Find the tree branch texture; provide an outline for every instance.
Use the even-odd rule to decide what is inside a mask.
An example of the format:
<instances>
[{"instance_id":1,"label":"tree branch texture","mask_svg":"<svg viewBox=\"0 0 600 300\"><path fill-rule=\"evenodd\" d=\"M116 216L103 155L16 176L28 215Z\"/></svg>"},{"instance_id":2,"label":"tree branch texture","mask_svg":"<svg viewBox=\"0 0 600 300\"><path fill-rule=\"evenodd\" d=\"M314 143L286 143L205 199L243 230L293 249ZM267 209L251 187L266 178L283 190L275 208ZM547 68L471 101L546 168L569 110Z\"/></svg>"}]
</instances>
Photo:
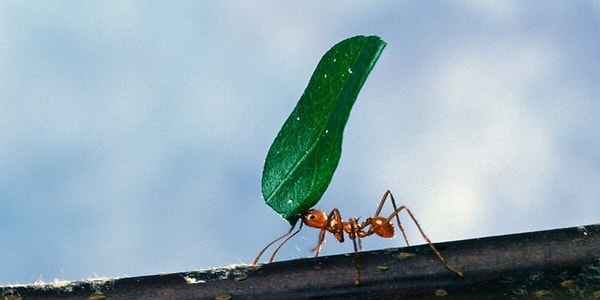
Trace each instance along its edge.
<instances>
[{"instance_id":1,"label":"tree branch texture","mask_svg":"<svg viewBox=\"0 0 600 300\"><path fill-rule=\"evenodd\" d=\"M390 299L600 299L600 224L483 238L435 244L449 263L461 270L465 277L460 277L444 268L427 245L360 252L360 260L362 285L354 285L354 253L349 254L292 260L260 265L256 267L246 266L126 278L0 287L0 299L87 299L91 300L110 299Z\"/></svg>"}]
</instances>

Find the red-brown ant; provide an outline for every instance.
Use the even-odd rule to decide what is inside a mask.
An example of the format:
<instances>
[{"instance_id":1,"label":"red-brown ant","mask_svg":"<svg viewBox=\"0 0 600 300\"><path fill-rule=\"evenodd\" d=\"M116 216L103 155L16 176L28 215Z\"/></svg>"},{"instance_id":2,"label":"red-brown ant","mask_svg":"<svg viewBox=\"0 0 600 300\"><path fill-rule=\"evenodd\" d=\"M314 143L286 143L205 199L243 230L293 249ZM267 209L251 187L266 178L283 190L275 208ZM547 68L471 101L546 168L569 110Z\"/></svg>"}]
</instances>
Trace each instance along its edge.
<instances>
[{"instance_id":1,"label":"red-brown ant","mask_svg":"<svg viewBox=\"0 0 600 300\"><path fill-rule=\"evenodd\" d=\"M436 256L445 267L459 276L463 276L463 273L447 263L439 251L433 244L424 232L409 208L405 206L397 207L396 203L391 191L387 190L384 194L373 217L369 217L363 222L359 224L359 218L352 218L344 222L338 209L334 208L328 215L323 211L315 209L309 209L300 215L301 222L299 228L294 232L295 225L284 235L267 244L259 253L253 262L253 266L257 264L259 259L268 248L280 240L284 239L274 251L270 257L269 262L273 261L277 253L283 245L301 231L303 224L320 230L317 246L313 249L318 257L325 240L325 236L327 232L331 232L339 242L344 242L344 233L346 233L353 243L355 255L355 284L360 285L360 267L358 259L358 251L362 250L362 246L361 239L375 234L381 237L388 238L393 238L395 235L392 219L396 218L397 224L402 234L407 245L409 245L407 237L399 219L398 215L402 210L406 211L417 227L421 235L428 244ZM380 216L381 211L389 195L391 200L394 210L387 218Z\"/></svg>"}]
</instances>

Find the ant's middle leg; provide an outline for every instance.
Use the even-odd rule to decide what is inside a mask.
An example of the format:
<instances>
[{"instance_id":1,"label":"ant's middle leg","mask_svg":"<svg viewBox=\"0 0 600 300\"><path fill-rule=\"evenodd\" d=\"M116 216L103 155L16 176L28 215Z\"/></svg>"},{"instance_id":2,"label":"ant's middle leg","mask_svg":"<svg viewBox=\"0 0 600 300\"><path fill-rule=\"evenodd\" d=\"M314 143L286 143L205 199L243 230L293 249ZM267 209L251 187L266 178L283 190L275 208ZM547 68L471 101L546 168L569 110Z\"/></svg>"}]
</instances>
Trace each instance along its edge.
<instances>
[{"instance_id":1,"label":"ant's middle leg","mask_svg":"<svg viewBox=\"0 0 600 300\"><path fill-rule=\"evenodd\" d=\"M361 281L360 277L361 273L359 257L359 250L362 251L362 247L361 238L359 234L358 234L361 230L360 225L359 227L356 219L351 219L349 222L349 236L353 243L354 251L355 273L355 285L360 285Z\"/></svg>"}]
</instances>

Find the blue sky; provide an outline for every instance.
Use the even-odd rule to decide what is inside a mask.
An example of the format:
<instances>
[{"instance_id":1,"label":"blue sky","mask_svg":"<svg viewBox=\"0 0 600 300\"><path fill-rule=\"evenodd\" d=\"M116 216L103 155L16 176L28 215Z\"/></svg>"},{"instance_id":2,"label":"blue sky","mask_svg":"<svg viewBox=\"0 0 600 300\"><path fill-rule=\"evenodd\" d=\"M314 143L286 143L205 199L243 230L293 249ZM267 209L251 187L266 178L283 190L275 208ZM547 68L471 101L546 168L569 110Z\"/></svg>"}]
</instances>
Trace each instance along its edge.
<instances>
[{"instance_id":1,"label":"blue sky","mask_svg":"<svg viewBox=\"0 0 600 300\"><path fill-rule=\"evenodd\" d=\"M445 241L598 223L600 207L600 54L600 7L597 2L519 1L343 1L290 3L270 2L179 1L174 3L107 1L67 2L18 1L0 3L0 285L55 280L79 280L98 276L119 277L194 270L250 262L267 242L288 230L288 224L262 202L260 188L262 166L270 144L300 96L322 54L341 39L360 34L379 35L389 43L360 93L346 129L342 158L334 179L317 207L326 210L338 206L344 218L372 215L385 189L392 189L398 201L409 206L433 241ZM310 256L318 233L307 229L279 253L278 260ZM371 237L362 242L367 250L404 245L400 239L385 240ZM350 252L353 246L329 238L322 255ZM423 243L406 216L402 216L414 244Z\"/></svg>"}]
</instances>

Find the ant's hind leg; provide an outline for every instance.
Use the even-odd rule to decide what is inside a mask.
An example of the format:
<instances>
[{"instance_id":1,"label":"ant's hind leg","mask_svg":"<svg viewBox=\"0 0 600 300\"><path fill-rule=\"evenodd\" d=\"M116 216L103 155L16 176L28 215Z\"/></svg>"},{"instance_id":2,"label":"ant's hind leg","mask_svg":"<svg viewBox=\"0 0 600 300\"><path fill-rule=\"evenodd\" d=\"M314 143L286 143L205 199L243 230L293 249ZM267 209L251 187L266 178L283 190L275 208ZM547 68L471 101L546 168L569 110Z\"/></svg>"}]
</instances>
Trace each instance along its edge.
<instances>
[{"instance_id":1,"label":"ant's hind leg","mask_svg":"<svg viewBox=\"0 0 600 300\"><path fill-rule=\"evenodd\" d=\"M463 273L449 264L441 254L440 252L434 245L424 232L411 211L407 207L403 205L392 214L388 219L389 220L394 216L392 215L397 214L402 210L406 210L406 211L416 226L420 233L423 238L428 244L441 263L449 270L462 277Z\"/></svg>"},{"instance_id":2,"label":"ant's hind leg","mask_svg":"<svg viewBox=\"0 0 600 300\"><path fill-rule=\"evenodd\" d=\"M384 194L380 202L377 210L375 214L375 217L379 216L384 204L388 197L390 198L394 211L391 215L387 217L387 221L390 222L393 217L395 217L399 229L402 234L407 246L410 246L407 236L401 222L400 221L399 216L399 212L404 208L408 209L404 206L402 206L399 210L396 204L395 200L391 191L387 190Z\"/></svg>"}]
</instances>

